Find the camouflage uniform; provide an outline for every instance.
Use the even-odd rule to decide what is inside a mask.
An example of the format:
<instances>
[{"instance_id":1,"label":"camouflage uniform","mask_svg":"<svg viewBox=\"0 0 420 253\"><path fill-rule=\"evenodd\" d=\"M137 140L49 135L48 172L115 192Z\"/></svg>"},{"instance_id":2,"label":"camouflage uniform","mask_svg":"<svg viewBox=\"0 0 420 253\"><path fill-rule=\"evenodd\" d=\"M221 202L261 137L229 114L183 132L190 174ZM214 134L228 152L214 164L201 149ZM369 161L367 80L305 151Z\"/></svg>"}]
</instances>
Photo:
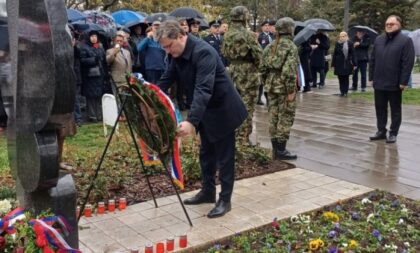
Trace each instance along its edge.
<instances>
[{"instance_id":1,"label":"camouflage uniform","mask_svg":"<svg viewBox=\"0 0 420 253\"><path fill-rule=\"evenodd\" d=\"M242 125L238 133L238 138L239 144L248 145L249 141L249 136L252 131L252 118L256 102L257 102L257 93L259 81L259 75L258 68L261 61L262 50L256 38L252 32L246 29L246 23L249 17L247 8L243 6L237 6L232 9L231 14L232 25L231 26L227 33L225 33L221 51L222 55L230 62L229 73L246 106L248 113L248 117Z\"/></svg>"},{"instance_id":2,"label":"camouflage uniform","mask_svg":"<svg viewBox=\"0 0 420 253\"><path fill-rule=\"evenodd\" d=\"M267 90L269 99L269 110L271 121L269 131L273 146L273 154L274 158L283 160L286 159L296 159L296 156L292 156L285 148L295 116L296 104L294 97L297 91L296 84L296 71L298 63L298 50L292 40L292 36L294 28L294 23L292 19L288 18L283 18L276 22L276 29L279 33L279 37L264 49L263 56L264 61L261 66L261 71L265 79L265 90ZM288 96L293 97L292 101L288 101Z\"/></svg>"}]
</instances>

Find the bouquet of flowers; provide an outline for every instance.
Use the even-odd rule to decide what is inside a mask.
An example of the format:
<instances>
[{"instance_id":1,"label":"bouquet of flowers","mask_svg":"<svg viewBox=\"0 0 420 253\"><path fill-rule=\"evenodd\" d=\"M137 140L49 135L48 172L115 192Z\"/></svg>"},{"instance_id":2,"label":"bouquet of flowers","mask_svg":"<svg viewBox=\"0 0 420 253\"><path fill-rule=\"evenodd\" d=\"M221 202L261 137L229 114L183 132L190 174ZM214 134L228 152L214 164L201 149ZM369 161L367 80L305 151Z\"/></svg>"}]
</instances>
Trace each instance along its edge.
<instances>
[{"instance_id":1,"label":"bouquet of flowers","mask_svg":"<svg viewBox=\"0 0 420 253\"><path fill-rule=\"evenodd\" d=\"M62 217L55 216L49 211L42 213L34 217L31 212L25 211L21 208L16 208L12 210L12 203L8 200L1 200L0 205L0 252L21 253L27 252L28 253L80 253L81 251L71 248L63 238L62 234L69 234L69 227Z\"/></svg>"}]
</instances>

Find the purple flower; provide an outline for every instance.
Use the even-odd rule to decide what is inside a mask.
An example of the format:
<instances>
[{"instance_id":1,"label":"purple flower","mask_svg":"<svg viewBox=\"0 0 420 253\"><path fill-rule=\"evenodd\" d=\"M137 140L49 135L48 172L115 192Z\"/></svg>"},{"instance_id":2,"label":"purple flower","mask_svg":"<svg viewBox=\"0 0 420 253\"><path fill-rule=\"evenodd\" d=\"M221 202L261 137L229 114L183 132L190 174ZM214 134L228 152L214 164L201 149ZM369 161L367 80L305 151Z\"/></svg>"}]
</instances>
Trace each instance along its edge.
<instances>
[{"instance_id":1,"label":"purple flower","mask_svg":"<svg viewBox=\"0 0 420 253\"><path fill-rule=\"evenodd\" d=\"M391 203L391 207L394 208L398 207L400 204L399 200L395 200Z\"/></svg>"},{"instance_id":2,"label":"purple flower","mask_svg":"<svg viewBox=\"0 0 420 253\"><path fill-rule=\"evenodd\" d=\"M341 205L337 205L336 208L337 211L342 211L342 209Z\"/></svg>"},{"instance_id":3,"label":"purple flower","mask_svg":"<svg viewBox=\"0 0 420 253\"><path fill-rule=\"evenodd\" d=\"M351 216L352 218L352 220L360 220L360 216L357 212L353 212Z\"/></svg>"},{"instance_id":4,"label":"purple flower","mask_svg":"<svg viewBox=\"0 0 420 253\"><path fill-rule=\"evenodd\" d=\"M340 231L340 223L335 223L335 229L338 231Z\"/></svg>"},{"instance_id":5,"label":"purple flower","mask_svg":"<svg viewBox=\"0 0 420 253\"><path fill-rule=\"evenodd\" d=\"M332 246L328 249L328 253L337 253L337 247L336 246Z\"/></svg>"},{"instance_id":6,"label":"purple flower","mask_svg":"<svg viewBox=\"0 0 420 253\"><path fill-rule=\"evenodd\" d=\"M381 234L377 229L374 229L372 233L373 236L379 240L381 240L382 239Z\"/></svg>"},{"instance_id":7,"label":"purple flower","mask_svg":"<svg viewBox=\"0 0 420 253\"><path fill-rule=\"evenodd\" d=\"M214 246L215 250L216 250L220 251L221 249L221 245L219 244L215 244Z\"/></svg>"},{"instance_id":8,"label":"purple flower","mask_svg":"<svg viewBox=\"0 0 420 253\"><path fill-rule=\"evenodd\" d=\"M331 239L337 236L337 232L335 230L332 230L328 233L328 237Z\"/></svg>"}]
</instances>

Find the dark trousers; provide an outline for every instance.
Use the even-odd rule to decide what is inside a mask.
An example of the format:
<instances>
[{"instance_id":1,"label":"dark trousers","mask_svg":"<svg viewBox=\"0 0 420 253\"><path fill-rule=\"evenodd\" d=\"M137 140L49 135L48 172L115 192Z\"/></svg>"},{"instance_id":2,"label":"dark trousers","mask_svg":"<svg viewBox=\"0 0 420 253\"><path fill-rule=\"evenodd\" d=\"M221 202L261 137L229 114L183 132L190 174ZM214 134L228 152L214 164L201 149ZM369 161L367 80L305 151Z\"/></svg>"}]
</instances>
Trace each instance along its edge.
<instances>
[{"instance_id":1,"label":"dark trousers","mask_svg":"<svg viewBox=\"0 0 420 253\"><path fill-rule=\"evenodd\" d=\"M7 125L7 123L8 119L7 114L4 108L2 97L1 90L0 91L0 127L6 127Z\"/></svg>"},{"instance_id":2,"label":"dark trousers","mask_svg":"<svg viewBox=\"0 0 420 253\"><path fill-rule=\"evenodd\" d=\"M219 169L219 178L221 182L221 191L218 198L226 202L230 202L234 184L235 149L235 132L233 132L219 141L215 142L210 142L205 133L205 130L200 132L201 143L200 154L200 164L202 173L203 187L203 191L209 194L214 194L216 190L216 185L215 180L216 170Z\"/></svg>"},{"instance_id":3,"label":"dark trousers","mask_svg":"<svg viewBox=\"0 0 420 253\"><path fill-rule=\"evenodd\" d=\"M76 91L75 102L74 112L75 120L76 123L80 123L84 120L82 120L82 115L80 103L80 89L81 89L80 85L77 85Z\"/></svg>"},{"instance_id":4,"label":"dark trousers","mask_svg":"<svg viewBox=\"0 0 420 253\"><path fill-rule=\"evenodd\" d=\"M339 75L338 77L339 83L340 93L343 95L348 93L349 87L349 75Z\"/></svg>"},{"instance_id":5,"label":"dark trousers","mask_svg":"<svg viewBox=\"0 0 420 253\"><path fill-rule=\"evenodd\" d=\"M86 98L86 103L89 120L94 122L97 121L102 121L102 108L101 97L97 98Z\"/></svg>"},{"instance_id":6,"label":"dark trousers","mask_svg":"<svg viewBox=\"0 0 420 253\"><path fill-rule=\"evenodd\" d=\"M391 119L390 134L397 136L401 124L402 116L402 111L401 107L402 97L402 91L400 90L396 91L392 91L374 90L375 101L375 105L377 121L377 127L378 131L385 132L387 131L386 127L387 123L388 111L388 102L391 110Z\"/></svg>"},{"instance_id":7,"label":"dark trousers","mask_svg":"<svg viewBox=\"0 0 420 253\"><path fill-rule=\"evenodd\" d=\"M321 73L320 74L320 86L324 86L325 84L325 68L315 67L316 66L311 66L311 70L312 76L313 86L315 87L317 84L317 72Z\"/></svg>"},{"instance_id":8,"label":"dark trousers","mask_svg":"<svg viewBox=\"0 0 420 253\"><path fill-rule=\"evenodd\" d=\"M366 88L366 79L367 65L367 61L358 61L357 66L358 67L354 70L353 77L352 88L355 89L357 89L358 85L358 74L360 70L361 80L361 88L364 89Z\"/></svg>"},{"instance_id":9,"label":"dark trousers","mask_svg":"<svg viewBox=\"0 0 420 253\"><path fill-rule=\"evenodd\" d=\"M163 70L146 70L145 73L145 80L155 85L160 78L164 72Z\"/></svg>"}]
</instances>

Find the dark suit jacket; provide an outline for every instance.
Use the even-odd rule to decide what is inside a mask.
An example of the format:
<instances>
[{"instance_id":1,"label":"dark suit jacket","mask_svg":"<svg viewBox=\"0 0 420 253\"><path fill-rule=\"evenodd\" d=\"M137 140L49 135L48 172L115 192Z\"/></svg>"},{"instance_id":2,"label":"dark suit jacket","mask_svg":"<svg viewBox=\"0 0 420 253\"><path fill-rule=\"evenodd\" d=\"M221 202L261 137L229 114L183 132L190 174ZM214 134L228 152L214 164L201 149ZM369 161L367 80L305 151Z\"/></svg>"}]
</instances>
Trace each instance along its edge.
<instances>
[{"instance_id":1,"label":"dark suit jacket","mask_svg":"<svg viewBox=\"0 0 420 253\"><path fill-rule=\"evenodd\" d=\"M396 91L400 89L399 85L407 85L414 65L415 54L413 40L400 32L390 35L384 34L376 37L373 48L370 60L369 73L369 80L373 80L373 86L375 90L383 90Z\"/></svg>"},{"instance_id":2,"label":"dark suit jacket","mask_svg":"<svg viewBox=\"0 0 420 253\"><path fill-rule=\"evenodd\" d=\"M371 42L369 36L365 34L362 39L357 39L359 38L355 37L353 43L358 42L360 42L360 45L354 48L354 53L356 64L357 62L358 61L363 61L367 62L369 61L369 57L368 52Z\"/></svg>"},{"instance_id":3,"label":"dark suit jacket","mask_svg":"<svg viewBox=\"0 0 420 253\"><path fill-rule=\"evenodd\" d=\"M258 41L261 46L264 49L269 43L270 45L270 38L272 42L274 40L274 38L273 34L269 33L268 32L268 36L266 33L262 32L261 32L258 37Z\"/></svg>"},{"instance_id":4,"label":"dark suit jacket","mask_svg":"<svg viewBox=\"0 0 420 253\"><path fill-rule=\"evenodd\" d=\"M223 40L223 36L221 35L219 35L220 39L218 39L215 35L211 34L207 36L202 39L204 40L208 43L216 50L224 65L224 66L228 66L228 62L223 56L221 53L221 47Z\"/></svg>"},{"instance_id":5,"label":"dark suit jacket","mask_svg":"<svg viewBox=\"0 0 420 253\"><path fill-rule=\"evenodd\" d=\"M193 124L200 133L206 135L211 142L215 142L221 140L240 126L247 116L247 111L241 98L228 75L222 62L214 48L204 41L197 38L189 34L183 54L177 58L173 58L168 69L157 83L162 90L167 92L169 87L176 82L182 88L176 90L184 90L190 109L186 120Z\"/></svg>"}]
</instances>

